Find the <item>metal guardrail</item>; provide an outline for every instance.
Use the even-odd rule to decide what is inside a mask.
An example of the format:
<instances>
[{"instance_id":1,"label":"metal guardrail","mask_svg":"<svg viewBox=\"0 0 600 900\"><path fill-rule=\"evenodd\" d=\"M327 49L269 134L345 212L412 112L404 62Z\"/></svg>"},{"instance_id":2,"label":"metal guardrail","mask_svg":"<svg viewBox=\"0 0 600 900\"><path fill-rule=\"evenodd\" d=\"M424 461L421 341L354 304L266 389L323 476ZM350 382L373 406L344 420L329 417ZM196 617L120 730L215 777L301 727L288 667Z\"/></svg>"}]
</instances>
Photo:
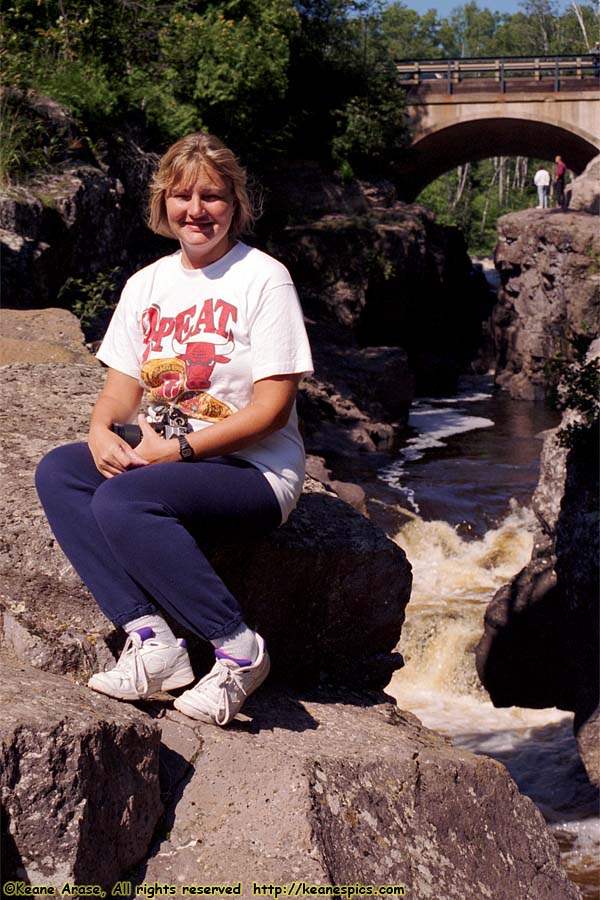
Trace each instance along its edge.
<instances>
[{"instance_id":1,"label":"metal guardrail","mask_svg":"<svg viewBox=\"0 0 600 900\"><path fill-rule=\"evenodd\" d=\"M400 60L395 63L402 83L408 86L422 83L433 80L446 82L448 94L452 94L454 86L468 79L492 77L498 84L501 92L505 92L507 80L529 77L537 82L552 80L554 92L560 91L562 81L582 80L587 77L598 77L600 73L600 58L594 53L571 56L483 58L408 60Z\"/></svg>"}]
</instances>

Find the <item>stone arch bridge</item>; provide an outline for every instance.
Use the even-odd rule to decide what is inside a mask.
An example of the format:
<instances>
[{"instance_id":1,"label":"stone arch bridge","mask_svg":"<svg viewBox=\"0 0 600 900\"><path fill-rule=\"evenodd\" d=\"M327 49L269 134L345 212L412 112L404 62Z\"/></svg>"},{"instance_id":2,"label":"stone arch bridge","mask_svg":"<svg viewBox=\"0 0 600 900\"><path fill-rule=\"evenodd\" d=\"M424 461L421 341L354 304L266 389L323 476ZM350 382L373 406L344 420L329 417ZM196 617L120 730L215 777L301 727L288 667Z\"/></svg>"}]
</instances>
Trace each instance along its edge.
<instances>
[{"instance_id":1,"label":"stone arch bridge","mask_svg":"<svg viewBox=\"0 0 600 900\"><path fill-rule=\"evenodd\" d=\"M577 57L404 61L397 64L400 78L406 89L407 116L412 133L412 143L399 172L399 188L404 200L413 200L428 183L461 163L498 156L526 156L549 160L560 154L570 170L578 175L591 159L600 152L600 64L589 55Z\"/></svg>"}]
</instances>

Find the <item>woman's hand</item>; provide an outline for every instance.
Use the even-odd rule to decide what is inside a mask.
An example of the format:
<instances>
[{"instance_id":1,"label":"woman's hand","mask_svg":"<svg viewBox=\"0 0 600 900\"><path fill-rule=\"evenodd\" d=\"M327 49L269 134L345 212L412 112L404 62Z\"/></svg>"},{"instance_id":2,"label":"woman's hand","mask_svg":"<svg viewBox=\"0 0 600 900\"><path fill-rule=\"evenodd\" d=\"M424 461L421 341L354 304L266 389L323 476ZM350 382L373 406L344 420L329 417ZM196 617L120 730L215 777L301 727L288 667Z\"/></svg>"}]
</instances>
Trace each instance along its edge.
<instances>
[{"instance_id":1,"label":"woman's hand","mask_svg":"<svg viewBox=\"0 0 600 900\"><path fill-rule=\"evenodd\" d=\"M148 460L138 454L136 449L131 448L127 443L109 428L98 426L90 430L88 442L96 466L104 477L110 478L125 471L131 467L144 466L148 464Z\"/></svg>"},{"instance_id":2,"label":"woman's hand","mask_svg":"<svg viewBox=\"0 0 600 900\"><path fill-rule=\"evenodd\" d=\"M172 439L165 440L152 428L144 414L138 415L138 421L142 434L142 439L135 449L136 454L148 464L180 460L179 447L179 441Z\"/></svg>"},{"instance_id":3,"label":"woman's hand","mask_svg":"<svg viewBox=\"0 0 600 900\"><path fill-rule=\"evenodd\" d=\"M141 456L110 428L115 423L123 423L130 422L139 409L142 393L142 389L137 380L125 374L109 368L103 389L95 405L91 418L88 438L88 442L96 467L107 479L121 473L133 466L142 466L147 464L148 460Z\"/></svg>"}]
</instances>

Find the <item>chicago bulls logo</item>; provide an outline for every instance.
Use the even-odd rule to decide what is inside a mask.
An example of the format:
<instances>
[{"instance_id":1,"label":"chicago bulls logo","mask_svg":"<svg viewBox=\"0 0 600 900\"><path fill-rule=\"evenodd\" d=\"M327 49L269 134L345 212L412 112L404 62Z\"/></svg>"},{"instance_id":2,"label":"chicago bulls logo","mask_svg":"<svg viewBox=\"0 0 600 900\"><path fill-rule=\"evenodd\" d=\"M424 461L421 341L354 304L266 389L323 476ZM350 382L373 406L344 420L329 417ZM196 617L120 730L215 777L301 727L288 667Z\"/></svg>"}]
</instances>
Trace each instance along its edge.
<instances>
[{"instance_id":1,"label":"chicago bulls logo","mask_svg":"<svg viewBox=\"0 0 600 900\"><path fill-rule=\"evenodd\" d=\"M177 358L185 365L186 374L185 379L187 391L204 391L210 386L212 373L216 364L225 364L231 362L230 357L236 344L231 329L225 340L216 334L207 336L213 337L213 341L189 341L185 343L173 338L172 346Z\"/></svg>"}]
</instances>

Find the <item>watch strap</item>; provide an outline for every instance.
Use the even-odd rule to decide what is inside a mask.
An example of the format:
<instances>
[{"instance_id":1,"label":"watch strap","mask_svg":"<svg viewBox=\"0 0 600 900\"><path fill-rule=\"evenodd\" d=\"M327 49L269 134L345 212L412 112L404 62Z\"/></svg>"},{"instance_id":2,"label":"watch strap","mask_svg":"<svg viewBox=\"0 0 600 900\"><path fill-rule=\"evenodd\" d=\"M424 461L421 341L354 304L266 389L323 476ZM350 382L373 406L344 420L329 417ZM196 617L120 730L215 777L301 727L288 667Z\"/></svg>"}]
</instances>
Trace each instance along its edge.
<instances>
[{"instance_id":1,"label":"watch strap","mask_svg":"<svg viewBox=\"0 0 600 900\"><path fill-rule=\"evenodd\" d=\"M194 461L194 453L193 449L184 435L176 435L179 442L179 448L180 456L183 461Z\"/></svg>"}]
</instances>

